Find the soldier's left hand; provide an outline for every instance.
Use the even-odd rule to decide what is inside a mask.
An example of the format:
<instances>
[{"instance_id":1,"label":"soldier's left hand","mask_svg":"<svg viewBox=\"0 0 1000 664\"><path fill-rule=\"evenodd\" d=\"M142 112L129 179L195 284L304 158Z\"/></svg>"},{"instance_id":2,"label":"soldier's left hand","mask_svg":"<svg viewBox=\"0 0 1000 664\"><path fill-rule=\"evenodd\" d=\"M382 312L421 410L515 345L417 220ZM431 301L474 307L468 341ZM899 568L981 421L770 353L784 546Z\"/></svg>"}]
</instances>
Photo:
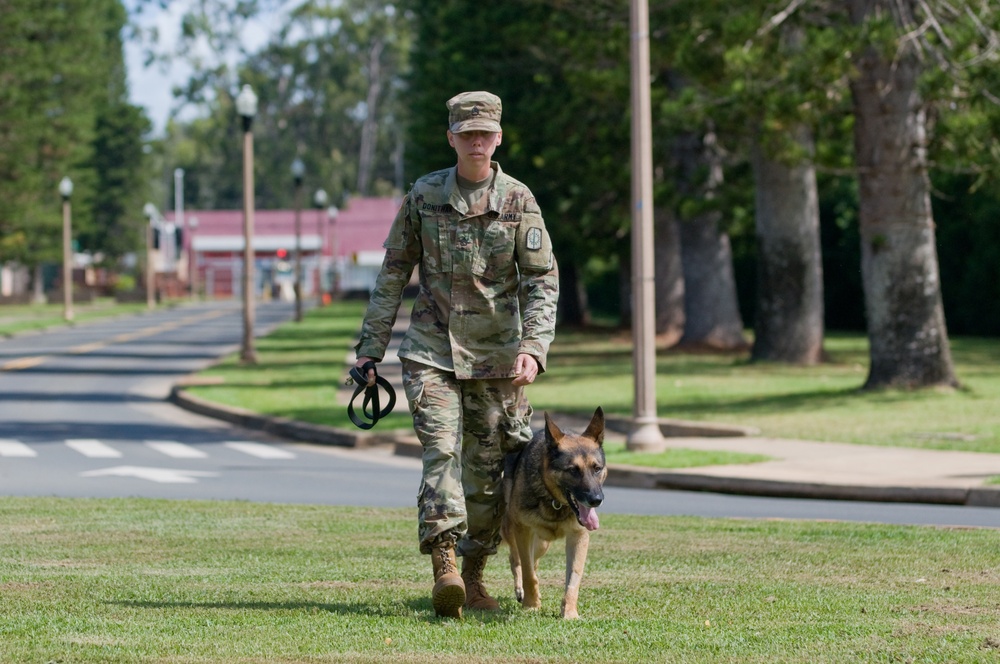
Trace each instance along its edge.
<instances>
[{"instance_id":1,"label":"soldier's left hand","mask_svg":"<svg viewBox=\"0 0 1000 664\"><path fill-rule=\"evenodd\" d=\"M538 365L537 361L532 355L523 353L518 355L515 361L514 368L515 377L512 381L513 385L520 386L526 385L532 383L538 374Z\"/></svg>"}]
</instances>

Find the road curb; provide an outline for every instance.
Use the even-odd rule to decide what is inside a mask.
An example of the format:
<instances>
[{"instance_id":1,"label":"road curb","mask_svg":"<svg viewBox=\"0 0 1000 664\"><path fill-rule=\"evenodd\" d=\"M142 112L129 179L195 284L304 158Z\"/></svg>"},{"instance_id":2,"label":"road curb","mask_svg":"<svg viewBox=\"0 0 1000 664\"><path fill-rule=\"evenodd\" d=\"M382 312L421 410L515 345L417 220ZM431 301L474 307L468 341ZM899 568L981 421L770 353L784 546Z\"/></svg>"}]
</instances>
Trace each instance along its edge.
<instances>
[{"instance_id":1,"label":"road curb","mask_svg":"<svg viewBox=\"0 0 1000 664\"><path fill-rule=\"evenodd\" d=\"M700 473L684 473L624 465L610 465L606 485L627 488L691 491L741 495L826 500L910 503L1000 507L1000 487L955 488L929 487L842 485L723 477ZM175 405L195 413L294 440L357 449L386 449L399 456L420 458L421 446L411 431L397 430L375 433L348 430L266 415L201 399L183 388L191 383L182 383L173 386L168 399ZM723 435L753 435L748 433L731 433L739 427L726 428L731 432ZM693 435L685 428L685 435Z\"/></svg>"}]
</instances>

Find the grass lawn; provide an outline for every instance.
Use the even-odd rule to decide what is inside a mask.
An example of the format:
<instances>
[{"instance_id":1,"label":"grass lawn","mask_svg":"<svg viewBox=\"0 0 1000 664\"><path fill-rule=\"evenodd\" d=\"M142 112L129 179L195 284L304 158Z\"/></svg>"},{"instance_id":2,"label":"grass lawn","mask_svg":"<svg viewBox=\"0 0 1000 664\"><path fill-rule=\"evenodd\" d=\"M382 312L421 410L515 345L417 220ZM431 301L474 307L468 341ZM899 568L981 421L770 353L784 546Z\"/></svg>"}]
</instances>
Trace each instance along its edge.
<instances>
[{"instance_id":1,"label":"grass lawn","mask_svg":"<svg viewBox=\"0 0 1000 664\"><path fill-rule=\"evenodd\" d=\"M812 368L749 362L746 354L693 354L664 349L657 354L657 395L659 416L758 427L765 436L853 443L976 451L1000 453L1000 344L994 339L952 338L952 349L961 390L886 391L873 393L859 391L867 374L867 339L861 334L828 334L826 339L827 363ZM346 358L355 340L365 306L364 302L348 301L308 312L302 324L287 323L258 343L259 365L242 367L234 355L206 373L224 378L222 385L192 387L192 392L206 399L311 422L349 428L345 409L335 402L336 387L346 378ZM632 408L631 344L629 335L609 328L582 331L558 329L546 372L527 392L535 409L589 416L597 404L614 414L628 415ZM405 408L399 407L379 428L407 428L411 425Z\"/></svg>"},{"instance_id":2,"label":"grass lawn","mask_svg":"<svg viewBox=\"0 0 1000 664\"><path fill-rule=\"evenodd\" d=\"M0 306L0 336L65 325L63 304L45 304L35 305L8 305ZM144 312L148 310L145 302L119 303L111 298L99 298L89 303L74 303L73 307L74 319L73 324L107 317Z\"/></svg>"},{"instance_id":3,"label":"grass lawn","mask_svg":"<svg viewBox=\"0 0 1000 664\"><path fill-rule=\"evenodd\" d=\"M141 500L0 498L0 662L431 662L747 662L985 662L1000 659L1000 553L996 531L818 522L734 520L606 515L593 538L580 596L581 621L563 621L558 617L563 571L561 542L540 563L543 610L525 613L515 601L504 548L487 569L487 583L502 605L498 614L468 612L463 621L434 618L429 598L430 562L416 550L412 510Z\"/></svg>"}]
</instances>

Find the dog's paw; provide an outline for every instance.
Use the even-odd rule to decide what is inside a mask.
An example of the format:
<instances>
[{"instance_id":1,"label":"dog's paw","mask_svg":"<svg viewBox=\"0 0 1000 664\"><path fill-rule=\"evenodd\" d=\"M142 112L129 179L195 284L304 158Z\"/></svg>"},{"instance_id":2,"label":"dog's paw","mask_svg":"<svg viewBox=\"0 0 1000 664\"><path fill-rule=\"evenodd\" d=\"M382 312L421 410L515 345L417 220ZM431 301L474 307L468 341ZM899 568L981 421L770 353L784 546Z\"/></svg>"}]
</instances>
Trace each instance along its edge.
<instances>
[{"instance_id":1,"label":"dog's paw","mask_svg":"<svg viewBox=\"0 0 1000 664\"><path fill-rule=\"evenodd\" d=\"M540 597L527 597L522 600L522 604L523 608L530 610L539 610L541 607L541 602Z\"/></svg>"},{"instance_id":2,"label":"dog's paw","mask_svg":"<svg viewBox=\"0 0 1000 664\"><path fill-rule=\"evenodd\" d=\"M524 592L522 588L515 588L515 597L519 603L523 603L524 599Z\"/></svg>"}]
</instances>

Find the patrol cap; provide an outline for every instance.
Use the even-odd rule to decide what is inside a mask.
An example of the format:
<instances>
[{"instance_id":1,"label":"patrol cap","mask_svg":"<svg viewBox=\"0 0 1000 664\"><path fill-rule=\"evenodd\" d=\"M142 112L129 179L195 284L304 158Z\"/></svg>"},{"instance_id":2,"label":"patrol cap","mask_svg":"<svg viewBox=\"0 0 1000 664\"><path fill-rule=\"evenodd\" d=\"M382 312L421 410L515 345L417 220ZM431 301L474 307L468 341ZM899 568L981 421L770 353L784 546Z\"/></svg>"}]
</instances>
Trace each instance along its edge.
<instances>
[{"instance_id":1,"label":"patrol cap","mask_svg":"<svg viewBox=\"0 0 1000 664\"><path fill-rule=\"evenodd\" d=\"M449 111L449 128L452 133L457 133L480 130L478 131L501 132L500 122L502 107L500 98L486 91L461 92L446 103Z\"/></svg>"}]
</instances>

